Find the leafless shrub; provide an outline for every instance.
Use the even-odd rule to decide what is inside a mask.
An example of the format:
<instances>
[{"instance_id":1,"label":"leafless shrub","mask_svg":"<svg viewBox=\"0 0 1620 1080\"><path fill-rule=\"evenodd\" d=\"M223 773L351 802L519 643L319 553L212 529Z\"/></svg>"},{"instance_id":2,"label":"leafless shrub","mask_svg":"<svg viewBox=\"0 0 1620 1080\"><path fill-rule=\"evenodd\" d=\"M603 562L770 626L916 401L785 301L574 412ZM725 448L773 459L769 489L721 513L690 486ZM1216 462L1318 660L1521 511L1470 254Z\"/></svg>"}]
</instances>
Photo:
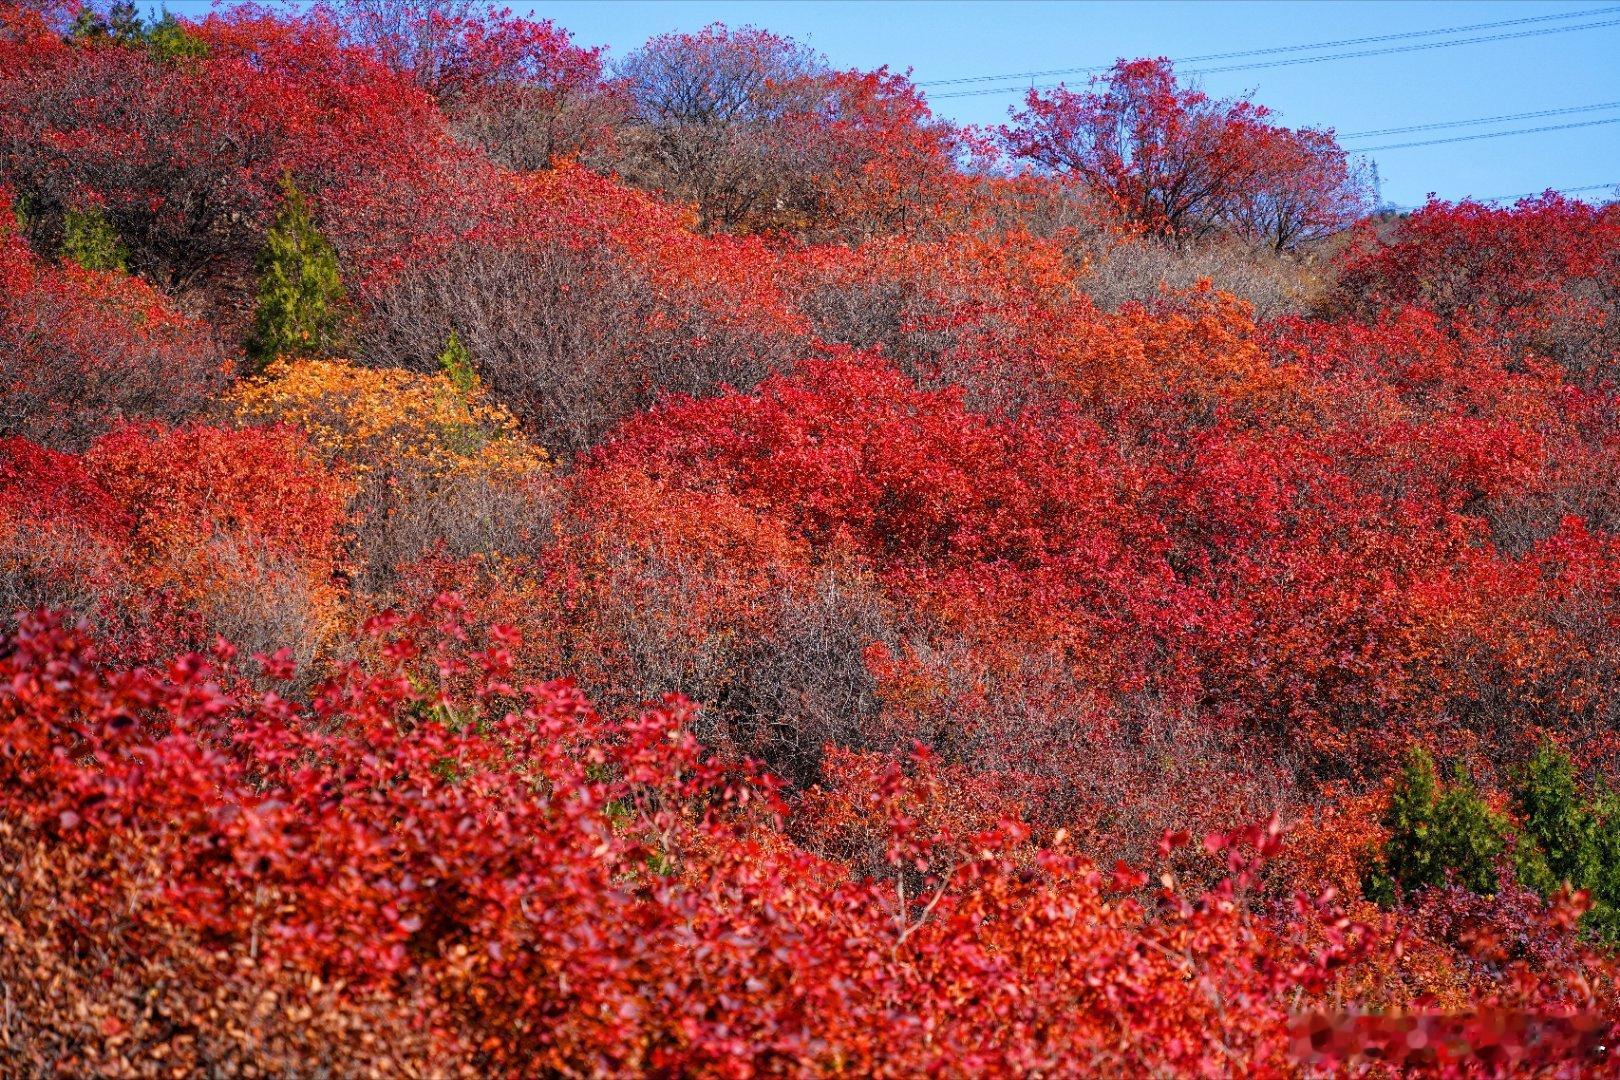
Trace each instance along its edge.
<instances>
[{"instance_id":1,"label":"leafless shrub","mask_svg":"<svg viewBox=\"0 0 1620 1080\"><path fill-rule=\"evenodd\" d=\"M813 77L825 72L825 62L807 46L751 28L710 27L696 34L672 34L655 38L618 64L618 74L632 104L632 118L620 151L620 170L633 184L658 190L697 209L700 226L707 230L733 230L764 214L787 209L803 174L811 170L808 140L784 138L777 128L784 115L813 112L819 92Z\"/></svg>"},{"instance_id":2,"label":"leafless shrub","mask_svg":"<svg viewBox=\"0 0 1620 1080\"><path fill-rule=\"evenodd\" d=\"M0 528L0 616L9 630L9 617L18 612L42 608L67 611L86 618L96 615L104 589L98 583L112 578L110 562L95 539L86 530L67 525L38 525L22 529L12 527Z\"/></svg>"},{"instance_id":3,"label":"leafless shrub","mask_svg":"<svg viewBox=\"0 0 1620 1080\"><path fill-rule=\"evenodd\" d=\"M866 664L865 653L874 644L893 644L897 632L893 614L872 581L851 572L828 568L805 585L783 590L776 601L774 631L745 657L744 679L738 693L715 710L711 722L729 729L725 734L771 763L778 772L800 787L817 782L824 747L863 748L870 740L872 723L881 708L876 682Z\"/></svg>"},{"instance_id":4,"label":"leafless shrub","mask_svg":"<svg viewBox=\"0 0 1620 1080\"><path fill-rule=\"evenodd\" d=\"M245 536L217 536L193 549L176 550L169 565L151 568L155 578L175 583L168 589L146 590L116 563L101 540L72 525L50 523L0 532L0 609L7 620L16 612L41 608L66 611L88 623L100 639L115 650L130 649L142 656L154 632L160 640L173 633L202 635L190 644L202 647L219 634L248 654L289 649L299 668L300 687L310 685L319 674L314 662L324 653L332 632L330 600L301 568ZM207 583L192 591L192 583Z\"/></svg>"},{"instance_id":5,"label":"leafless shrub","mask_svg":"<svg viewBox=\"0 0 1620 1080\"><path fill-rule=\"evenodd\" d=\"M605 577L591 592L593 608L572 648L578 671L598 673L605 683L587 687L594 697L623 709L676 692L701 704L698 734L712 745L723 745L761 759L795 785L816 781L824 746L859 747L867 745L879 706L876 684L864 660L868 646L895 640L894 618L873 581L853 571L829 566L806 580L763 581L736 570L668 551L614 548L599 562Z\"/></svg>"},{"instance_id":6,"label":"leafless shrub","mask_svg":"<svg viewBox=\"0 0 1620 1080\"><path fill-rule=\"evenodd\" d=\"M931 298L922 281L896 276L875 276L866 280L827 282L812 287L801 296L801 308L811 322L815 336L825 342L879 351L909 374L935 364L960 337L945 325L928 326L927 314L941 312L944 306Z\"/></svg>"},{"instance_id":7,"label":"leafless shrub","mask_svg":"<svg viewBox=\"0 0 1620 1080\"><path fill-rule=\"evenodd\" d=\"M433 553L457 561L476 556L515 557L536 550L551 540L558 506L555 490L545 477L531 475L518 479L469 468L446 475L421 468L369 473L355 499L357 586L367 593L382 594L392 585L399 570Z\"/></svg>"},{"instance_id":8,"label":"leafless shrub","mask_svg":"<svg viewBox=\"0 0 1620 1080\"><path fill-rule=\"evenodd\" d=\"M1294 761L1281 749L1216 723L1192 706L1150 689L1124 696L1100 690L1076 672L1073 658L1054 648L1034 646L1012 650L991 665L975 643L923 633L916 626L905 639L906 654L934 687L934 706L920 713L911 710L899 725L880 721L876 728L890 741L873 748L903 752L903 740L918 739L946 761L1000 780L1020 798L1031 823L1048 828L1067 827L1085 852L1105 866L1120 858L1137 865L1148 862L1165 830L1219 831L1266 820L1273 812L1285 814L1303 802ZM1186 791L1208 792L1201 805L1189 806Z\"/></svg>"},{"instance_id":9,"label":"leafless shrub","mask_svg":"<svg viewBox=\"0 0 1620 1080\"><path fill-rule=\"evenodd\" d=\"M1306 313L1316 288L1312 269L1296 257L1253 252L1245 248L1221 245L1191 246L1181 249L1153 240L1120 243L1095 254L1081 285L1102 310L1115 311L1128 302L1149 302L1164 292L1190 289L1201 280L1208 279L1214 287L1252 304L1258 321Z\"/></svg>"},{"instance_id":10,"label":"leafless shrub","mask_svg":"<svg viewBox=\"0 0 1620 1080\"><path fill-rule=\"evenodd\" d=\"M578 251L560 242L520 249L495 243L467 243L390 285L375 298L364 353L372 362L432 370L452 326L471 352L475 366L492 392L554 453L572 457L596 443L623 418L652 406L664 393L709 394L724 386L748 388L791 358L794 338L774 335L657 284L608 250Z\"/></svg>"},{"instance_id":11,"label":"leafless shrub","mask_svg":"<svg viewBox=\"0 0 1620 1080\"><path fill-rule=\"evenodd\" d=\"M1000 238L1012 234L1026 234L1037 239L1060 243L1075 264L1116 242L1120 227L1118 214L1099 194L1081 186L1054 183L1039 177L1025 174L1008 177L986 177L977 181L977 202L985 208L985 232L989 237Z\"/></svg>"},{"instance_id":12,"label":"leafless shrub","mask_svg":"<svg viewBox=\"0 0 1620 1080\"><path fill-rule=\"evenodd\" d=\"M625 707L673 693L683 694L713 710L738 694L745 677L744 659L753 643L738 627L762 625L768 617L767 598L749 583L732 581L734 574L721 566L696 561L671 552L632 551L627 548L609 552L602 561L606 579L596 595L597 608L585 647L605 650L599 669L610 672L615 685L600 687L597 692ZM729 602L723 613L716 610L715 596L724 594Z\"/></svg>"},{"instance_id":13,"label":"leafless shrub","mask_svg":"<svg viewBox=\"0 0 1620 1080\"><path fill-rule=\"evenodd\" d=\"M229 583L226 587L207 589L204 596L202 616L207 629L231 642L246 655L289 650L302 686L311 685L320 675L315 661L322 656L334 629L328 604L300 566L250 538L239 537L216 537L196 550L185 553L179 575L205 571L214 578Z\"/></svg>"},{"instance_id":14,"label":"leafless shrub","mask_svg":"<svg viewBox=\"0 0 1620 1080\"><path fill-rule=\"evenodd\" d=\"M1077 315L1067 296L1056 290L1037 301L1021 295L1016 303L1003 305L994 291L1006 283L994 280L994 268L980 282L970 273L952 274L963 267L956 251L922 248L916 260L876 258L877 267L857 275L839 274L802 282L797 300L818 340L879 352L899 370L925 388L961 387L970 408L990 412L1018 413L1038 391L1034 373L1042 366L1034 354L1041 346L1031 326L1052 326Z\"/></svg>"},{"instance_id":15,"label":"leafless shrub","mask_svg":"<svg viewBox=\"0 0 1620 1080\"><path fill-rule=\"evenodd\" d=\"M1226 728L1208 716L1146 695L1120 703L1105 723L1092 728L1081 743L1090 767L1077 772L1077 794L1090 812L1080 820L1088 824L1085 845L1104 866L1119 858L1138 866L1150 862L1160 838L1167 830L1187 829L1197 836L1262 822L1274 814L1289 819L1307 801L1298 779L1297 763L1282 748ZM1185 798L1190 790L1207 793L1201 803Z\"/></svg>"},{"instance_id":16,"label":"leafless shrub","mask_svg":"<svg viewBox=\"0 0 1620 1080\"><path fill-rule=\"evenodd\" d=\"M451 132L461 141L480 148L495 162L509 168L528 171L550 168L562 160L601 156L603 146L626 122L626 106L621 96L608 92L561 94L542 88L515 86L483 94L455 105L450 111Z\"/></svg>"}]
</instances>

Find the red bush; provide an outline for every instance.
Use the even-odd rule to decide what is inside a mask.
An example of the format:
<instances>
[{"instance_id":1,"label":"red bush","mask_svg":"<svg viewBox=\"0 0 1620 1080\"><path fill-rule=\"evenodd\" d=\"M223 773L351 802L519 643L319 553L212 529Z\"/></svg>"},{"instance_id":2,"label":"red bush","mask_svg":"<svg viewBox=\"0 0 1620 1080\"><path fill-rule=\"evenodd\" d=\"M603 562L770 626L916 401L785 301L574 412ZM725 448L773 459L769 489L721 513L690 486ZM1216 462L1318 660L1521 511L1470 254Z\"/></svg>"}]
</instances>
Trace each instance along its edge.
<instances>
[{"instance_id":1,"label":"red bush","mask_svg":"<svg viewBox=\"0 0 1620 1080\"><path fill-rule=\"evenodd\" d=\"M346 487L322 468L301 438L286 429L123 428L98 440L80 457L49 452L17 439L0 444L0 525L10 606L67 605L96 620L126 656L158 658L226 633L245 645L271 652L285 648L307 660L327 645L337 626Z\"/></svg>"},{"instance_id":2,"label":"red bush","mask_svg":"<svg viewBox=\"0 0 1620 1080\"><path fill-rule=\"evenodd\" d=\"M1507 347L1551 357L1580 379L1612 383L1620 337L1620 209L1584 203L1551 193L1507 207L1435 201L1400 219L1384 239L1369 228L1341 257L1335 303L1360 315L1411 305L1427 307L1456 325L1490 334Z\"/></svg>"},{"instance_id":3,"label":"red bush","mask_svg":"<svg viewBox=\"0 0 1620 1080\"><path fill-rule=\"evenodd\" d=\"M140 281L123 274L86 271L70 264L52 266L34 257L15 234L0 233L0 434L24 437L57 448L76 450L120 423L147 420L174 421L200 409L225 380L228 368L207 327L176 312L160 295Z\"/></svg>"},{"instance_id":4,"label":"red bush","mask_svg":"<svg viewBox=\"0 0 1620 1080\"><path fill-rule=\"evenodd\" d=\"M277 205L277 184L289 172L306 191L321 192L350 180L406 173L443 144L443 134L426 96L364 54L340 47L334 28L318 17L279 19L244 6L185 26L207 52L203 57L164 59L132 45L44 37L0 41L0 180L28 198L35 231L47 236L70 211L99 208L130 250L130 268L172 289L230 280L250 269L259 236Z\"/></svg>"},{"instance_id":5,"label":"red bush","mask_svg":"<svg viewBox=\"0 0 1620 1080\"><path fill-rule=\"evenodd\" d=\"M1117 893L1144 880L1127 866L1106 877L1055 847L1030 846L1017 823L917 817L929 788L894 772L876 779L863 814L889 823L876 878L851 879L775 834L769 785L701 755L679 701L626 722L604 721L563 684L512 694L504 646L475 657L483 691L466 701L420 693L411 671L437 662L425 623L389 644L390 667L369 676L354 672L319 692L308 709L230 689L230 672L194 655L160 672L101 669L82 637L37 618L25 623L0 665L7 858L92 868L94 886L55 897L77 934L103 935L130 913L123 948L167 961L168 1003L200 1001L226 972L300 1016L313 1004L345 1008L358 1024L379 989L422 1005L396 1053L432 1054L437 1071L546 1067L567 1070L843 1067L897 1074L968 1063L977 1069L1164 1068L1285 1067L1294 991L1317 995L1368 940L1365 932L1302 899L1298 912L1318 928L1320 951L1252 921L1255 859L1277 850L1273 831L1205 840L1233 876L1204 896L1182 893L1169 875L1151 910ZM115 983L94 990L94 1010L111 1042L71 1042L76 1018L24 1009L33 1047L66 1041L74 1068L138 1067L174 1050L138 1012L149 999ZM12 939L0 954L9 984L32 1006L76 962L64 939L46 971L20 966L29 952ZM252 1061L255 1044L285 1039L273 1019L249 1015L234 1059ZM216 963L183 946L205 942Z\"/></svg>"}]
</instances>

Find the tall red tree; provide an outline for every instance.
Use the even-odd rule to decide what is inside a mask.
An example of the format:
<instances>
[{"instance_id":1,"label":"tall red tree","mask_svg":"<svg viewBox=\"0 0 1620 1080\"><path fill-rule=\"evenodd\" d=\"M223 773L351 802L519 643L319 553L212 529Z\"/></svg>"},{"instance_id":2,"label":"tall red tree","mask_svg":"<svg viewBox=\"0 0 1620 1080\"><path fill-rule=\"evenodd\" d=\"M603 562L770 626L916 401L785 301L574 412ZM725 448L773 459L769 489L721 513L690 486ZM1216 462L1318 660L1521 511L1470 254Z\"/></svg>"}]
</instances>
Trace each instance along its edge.
<instances>
[{"instance_id":1,"label":"tall red tree","mask_svg":"<svg viewBox=\"0 0 1620 1080\"><path fill-rule=\"evenodd\" d=\"M1083 92L1061 86L1049 92L1030 91L1025 106L1001 132L1004 145L1014 158L1102 192L1129 221L1183 243L1229 228L1252 240L1285 249L1352 224L1366 205L1366 190L1330 132L1307 129L1292 133L1275 125L1271 111L1246 99L1217 99L1178 81L1168 59L1121 60Z\"/></svg>"}]
</instances>

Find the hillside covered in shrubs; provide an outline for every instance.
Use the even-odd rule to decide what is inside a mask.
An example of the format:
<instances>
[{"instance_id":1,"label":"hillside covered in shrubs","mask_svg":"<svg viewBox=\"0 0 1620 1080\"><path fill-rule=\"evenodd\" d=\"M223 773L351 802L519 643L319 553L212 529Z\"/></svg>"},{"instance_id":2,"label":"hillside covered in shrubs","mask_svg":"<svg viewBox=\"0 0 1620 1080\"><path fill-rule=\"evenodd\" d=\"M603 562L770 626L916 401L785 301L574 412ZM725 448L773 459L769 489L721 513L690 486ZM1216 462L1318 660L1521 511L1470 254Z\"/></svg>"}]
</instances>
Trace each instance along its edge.
<instances>
[{"instance_id":1,"label":"hillside covered in shrubs","mask_svg":"<svg viewBox=\"0 0 1620 1080\"><path fill-rule=\"evenodd\" d=\"M1368 178L1330 130L1292 127L1257 101L1211 99L1159 59L1123 60L1088 85L1033 91L998 130L956 128L900 73L836 70L811 48L760 29L713 26L612 58L552 24L451 0L326 0L296 11L230 4L197 18L35 0L0 4L0 795L0 1075L1286 1075L1426 1069L1464 1075L1612 1073L1620 986L1620 207L1547 196L1379 214Z\"/></svg>"}]
</instances>

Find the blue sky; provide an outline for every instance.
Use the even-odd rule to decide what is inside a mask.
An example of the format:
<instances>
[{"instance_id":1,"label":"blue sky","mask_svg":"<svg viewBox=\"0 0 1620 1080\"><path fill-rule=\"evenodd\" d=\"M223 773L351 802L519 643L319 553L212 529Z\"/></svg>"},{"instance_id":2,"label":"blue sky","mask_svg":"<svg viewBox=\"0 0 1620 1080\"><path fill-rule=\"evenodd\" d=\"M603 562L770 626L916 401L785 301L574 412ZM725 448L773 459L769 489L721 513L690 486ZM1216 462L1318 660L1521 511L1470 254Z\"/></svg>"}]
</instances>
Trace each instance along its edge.
<instances>
[{"instance_id":1,"label":"blue sky","mask_svg":"<svg viewBox=\"0 0 1620 1080\"><path fill-rule=\"evenodd\" d=\"M912 69L917 81L1105 64L1120 56L1165 55L1178 58L1592 11L1596 15L1458 34L1374 43L1336 51L1399 47L1454 39L1536 31L1534 35L1449 47L1203 75L1204 88L1220 97L1252 91L1256 100L1279 111L1285 124L1331 126L1345 134L1615 102L1610 109L1400 135L1342 140L1349 146L1371 146L1509 129L1620 118L1620 0L1577 2L1264 2L1240 0L1103 2L824 0L621 0L615 2L503 0L517 10L530 9L572 31L580 44L605 45L613 56L623 55L657 32L697 29L710 22L758 26L812 43L838 67ZM1387 202L1415 204L1431 191L1445 198L1484 197L1620 182L1620 123L1373 153ZM1018 94L946 98L934 95L975 86L930 87L935 112L965 124L999 124ZM1187 70L1312 55L1309 51L1185 66ZM203 4L170 0L172 10L190 14ZM1539 32L1604 22L1616 24L1577 31Z\"/></svg>"}]
</instances>

